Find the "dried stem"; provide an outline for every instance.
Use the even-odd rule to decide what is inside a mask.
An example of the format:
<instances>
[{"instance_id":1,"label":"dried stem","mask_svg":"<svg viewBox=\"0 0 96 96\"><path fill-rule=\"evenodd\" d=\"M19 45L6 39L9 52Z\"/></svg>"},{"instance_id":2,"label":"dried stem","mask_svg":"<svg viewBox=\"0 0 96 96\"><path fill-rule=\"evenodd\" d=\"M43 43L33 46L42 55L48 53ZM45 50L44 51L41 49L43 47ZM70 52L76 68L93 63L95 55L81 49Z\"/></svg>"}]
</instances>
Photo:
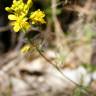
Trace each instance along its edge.
<instances>
[{"instance_id":1,"label":"dried stem","mask_svg":"<svg viewBox=\"0 0 96 96\"><path fill-rule=\"evenodd\" d=\"M64 77L65 80L65 78L70 81L74 84L81 89L83 89L81 91L85 94L87 95L85 96L89 96L89 95L86 89L84 89L82 85L77 84L77 83L70 79L65 75L64 74L60 69L57 65L56 67L57 64L54 63L45 56L39 49L35 46L36 49L40 55L42 57L50 64Z\"/></svg>"}]
</instances>

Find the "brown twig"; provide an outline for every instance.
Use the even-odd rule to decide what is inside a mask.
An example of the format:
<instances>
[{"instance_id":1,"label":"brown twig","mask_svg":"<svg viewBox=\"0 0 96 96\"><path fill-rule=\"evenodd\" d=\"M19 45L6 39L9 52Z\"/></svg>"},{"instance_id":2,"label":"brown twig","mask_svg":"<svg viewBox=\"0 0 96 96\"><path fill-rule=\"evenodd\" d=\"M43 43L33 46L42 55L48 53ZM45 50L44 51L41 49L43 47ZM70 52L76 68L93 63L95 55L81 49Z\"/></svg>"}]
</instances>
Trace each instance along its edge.
<instances>
[{"instance_id":1,"label":"brown twig","mask_svg":"<svg viewBox=\"0 0 96 96\"><path fill-rule=\"evenodd\" d=\"M4 32L10 30L11 28L9 25L8 26L2 27L0 27L0 32Z\"/></svg>"}]
</instances>

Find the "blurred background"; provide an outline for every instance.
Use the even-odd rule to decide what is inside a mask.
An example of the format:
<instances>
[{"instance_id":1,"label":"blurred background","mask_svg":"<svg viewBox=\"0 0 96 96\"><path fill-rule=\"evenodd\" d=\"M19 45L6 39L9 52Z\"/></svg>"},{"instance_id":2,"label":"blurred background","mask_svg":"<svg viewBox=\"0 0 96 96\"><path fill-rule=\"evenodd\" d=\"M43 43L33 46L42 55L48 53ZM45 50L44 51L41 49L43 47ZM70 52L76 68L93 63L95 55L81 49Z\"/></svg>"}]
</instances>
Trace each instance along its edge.
<instances>
[{"instance_id":1,"label":"blurred background","mask_svg":"<svg viewBox=\"0 0 96 96\"><path fill-rule=\"evenodd\" d=\"M29 38L32 38L32 43L35 43L42 53L42 54L38 53L34 48L32 49L28 52L24 54L20 52L20 50L26 42L24 34L21 32L15 33L10 25L10 21L8 21L8 13L5 11L5 7L10 6L12 5L13 0L0 0L0 96L96 96L96 41L96 0L33 0L33 5L32 10L41 9L46 14L45 21L46 19L46 24L41 25L37 26L32 26L32 29L28 31L28 34Z\"/></svg>"}]
</instances>

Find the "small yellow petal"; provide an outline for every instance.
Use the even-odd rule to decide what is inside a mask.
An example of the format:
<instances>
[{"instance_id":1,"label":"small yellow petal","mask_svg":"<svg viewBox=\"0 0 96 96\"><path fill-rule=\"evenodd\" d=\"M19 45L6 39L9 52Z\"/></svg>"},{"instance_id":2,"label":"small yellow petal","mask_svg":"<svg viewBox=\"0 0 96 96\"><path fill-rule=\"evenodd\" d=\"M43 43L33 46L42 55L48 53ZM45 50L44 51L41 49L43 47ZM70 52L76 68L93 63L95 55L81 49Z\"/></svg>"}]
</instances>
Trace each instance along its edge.
<instances>
[{"instance_id":1,"label":"small yellow petal","mask_svg":"<svg viewBox=\"0 0 96 96\"><path fill-rule=\"evenodd\" d=\"M12 15L8 15L8 19L11 20L16 20L17 18L15 15L11 14Z\"/></svg>"},{"instance_id":2,"label":"small yellow petal","mask_svg":"<svg viewBox=\"0 0 96 96\"><path fill-rule=\"evenodd\" d=\"M27 30L31 27L29 23L27 22L25 22L24 27L25 30Z\"/></svg>"},{"instance_id":3,"label":"small yellow petal","mask_svg":"<svg viewBox=\"0 0 96 96\"><path fill-rule=\"evenodd\" d=\"M35 24L34 20L33 22L32 20L32 24Z\"/></svg>"},{"instance_id":4,"label":"small yellow petal","mask_svg":"<svg viewBox=\"0 0 96 96\"><path fill-rule=\"evenodd\" d=\"M30 49L30 45L28 44L26 45L21 49L21 53L24 53L29 51Z\"/></svg>"},{"instance_id":5,"label":"small yellow petal","mask_svg":"<svg viewBox=\"0 0 96 96\"><path fill-rule=\"evenodd\" d=\"M11 12L11 8L9 7L5 7L5 9L6 11Z\"/></svg>"},{"instance_id":6,"label":"small yellow petal","mask_svg":"<svg viewBox=\"0 0 96 96\"><path fill-rule=\"evenodd\" d=\"M14 31L17 32L20 30L20 25L19 24L15 24L13 28Z\"/></svg>"}]
</instances>

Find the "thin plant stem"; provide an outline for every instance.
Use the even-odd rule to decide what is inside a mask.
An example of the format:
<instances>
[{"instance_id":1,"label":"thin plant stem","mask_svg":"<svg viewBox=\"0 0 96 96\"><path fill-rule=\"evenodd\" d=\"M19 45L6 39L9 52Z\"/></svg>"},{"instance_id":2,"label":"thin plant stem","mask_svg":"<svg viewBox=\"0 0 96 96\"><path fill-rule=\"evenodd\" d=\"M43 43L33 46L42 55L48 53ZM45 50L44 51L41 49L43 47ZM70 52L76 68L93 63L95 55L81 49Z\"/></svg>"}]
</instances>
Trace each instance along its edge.
<instances>
[{"instance_id":1,"label":"thin plant stem","mask_svg":"<svg viewBox=\"0 0 96 96\"><path fill-rule=\"evenodd\" d=\"M60 69L57 65L56 67L57 64L54 63L45 56L39 49L35 46L36 49L40 55L42 57L50 64L60 73L63 77L70 81L81 89L83 90L81 91L85 94L87 95L85 96L89 96L89 95L86 89L82 87L84 86L80 85L69 78L65 75L64 74ZM90 96L91 96L91 95L90 94Z\"/></svg>"},{"instance_id":2,"label":"thin plant stem","mask_svg":"<svg viewBox=\"0 0 96 96\"><path fill-rule=\"evenodd\" d=\"M66 76L60 69L57 65L57 64L54 63L50 60L40 51L36 45L32 45L34 48L35 46L35 48L41 57L42 57L50 64L64 77L63 79L65 80L65 78L71 82L75 85L79 87L79 88L83 90L80 90L85 94L87 95L85 96L89 96L89 95L86 89L81 85L75 82ZM29 43L32 44L32 42L31 42L30 38L27 37ZM91 95L90 94L90 96L91 96Z\"/></svg>"}]
</instances>

